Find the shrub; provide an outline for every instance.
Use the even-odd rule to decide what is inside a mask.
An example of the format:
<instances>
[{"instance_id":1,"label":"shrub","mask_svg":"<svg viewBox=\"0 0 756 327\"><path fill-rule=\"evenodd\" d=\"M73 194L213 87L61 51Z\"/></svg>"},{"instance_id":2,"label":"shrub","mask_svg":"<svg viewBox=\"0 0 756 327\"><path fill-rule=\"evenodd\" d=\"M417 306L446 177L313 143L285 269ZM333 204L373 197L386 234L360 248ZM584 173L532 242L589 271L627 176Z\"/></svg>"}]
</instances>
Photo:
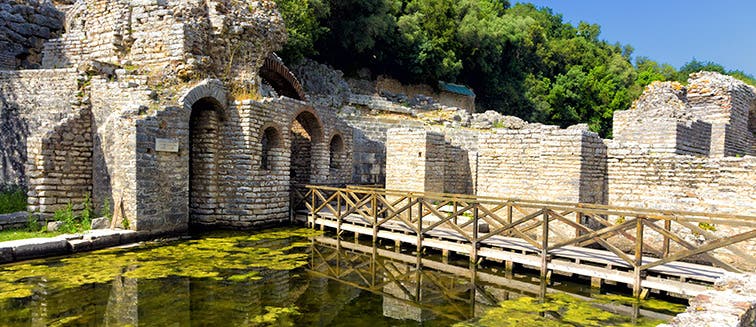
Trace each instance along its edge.
<instances>
[{"instance_id":1,"label":"shrub","mask_svg":"<svg viewBox=\"0 0 756 327\"><path fill-rule=\"evenodd\" d=\"M25 192L20 187L14 186L4 187L0 186L0 214L10 213L22 211L26 211L27 201L27 196Z\"/></svg>"}]
</instances>

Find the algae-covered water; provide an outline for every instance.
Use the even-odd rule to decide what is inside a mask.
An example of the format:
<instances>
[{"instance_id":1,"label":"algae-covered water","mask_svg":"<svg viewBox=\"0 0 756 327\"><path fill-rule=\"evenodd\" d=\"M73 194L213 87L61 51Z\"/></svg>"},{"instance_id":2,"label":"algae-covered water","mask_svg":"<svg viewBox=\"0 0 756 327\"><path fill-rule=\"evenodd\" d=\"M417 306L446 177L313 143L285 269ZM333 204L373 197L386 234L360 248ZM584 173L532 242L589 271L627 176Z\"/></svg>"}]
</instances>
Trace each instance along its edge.
<instances>
[{"instance_id":1,"label":"algae-covered water","mask_svg":"<svg viewBox=\"0 0 756 327\"><path fill-rule=\"evenodd\" d=\"M324 242L318 231L291 228L252 233L226 232L206 234L185 240L150 243L131 248L105 250L73 256L24 262L0 267L0 326L346 326L651 326L663 322L663 315L633 318L626 311L633 306L632 300L622 296L598 295L588 302L560 292L551 293L544 300L532 293L532 288L479 281L475 272L420 268L410 260L415 254L396 251L398 257L387 258L378 254L378 249L367 251L341 246L341 242ZM636 308L651 309L668 315L684 310L682 305L653 300L635 304Z\"/></svg>"}]
</instances>

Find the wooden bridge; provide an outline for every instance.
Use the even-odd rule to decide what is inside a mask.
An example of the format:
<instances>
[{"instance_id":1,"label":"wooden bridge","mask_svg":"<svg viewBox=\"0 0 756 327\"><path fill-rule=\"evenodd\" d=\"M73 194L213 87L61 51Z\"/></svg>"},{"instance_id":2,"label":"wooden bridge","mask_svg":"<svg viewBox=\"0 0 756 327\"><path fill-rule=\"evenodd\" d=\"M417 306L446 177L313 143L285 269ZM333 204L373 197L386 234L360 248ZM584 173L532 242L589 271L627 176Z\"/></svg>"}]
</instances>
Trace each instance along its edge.
<instances>
[{"instance_id":1,"label":"wooden bridge","mask_svg":"<svg viewBox=\"0 0 756 327\"><path fill-rule=\"evenodd\" d=\"M547 294L565 294L603 310L634 318L645 317L667 321L673 319L670 315L643 309L637 302L625 304L597 301L593 298L548 287L545 281L535 284L517 280L503 274L478 270L475 264L467 268L442 262L435 258L420 257L327 236L319 236L312 239L311 254L311 261L308 268L310 274L383 296L383 307L402 307L397 310L388 309L383 312L402 314L393 318L422 321L431 319L435 316L461 321L472 319L489 309L499 306L500 302L526 296L543 299Z\"/></svg>"},{"instance_id":2,"label":"wooden bridge","mask_svg":"<svg viewBox=\"0 0 756 327\"><path fill-rule=\"evenodd\" d=\"M293 192L293 218L306 222L310 227L333 228L339 237L345 232L370 236L375 244L384 239L414 246L419 259L425 249L439 250L445 255L452 252L468 256L473 265L484 259L499 261L510 271L515 263L539 270L541 279L548 280L553 273L591 277L591 286L599 286L602 282L623 283L632 287L634 296L643 298L649 289L687 297L698 295L727 271L740 272L743 267L756 267L756 259L745 250L738 247L753 242L756 237L756 217L751 216L656 210L588 204L563 203L448 194L399 191L357 186L343 188L311 185ZM726 235L719 236L710 229L725 231Z\"/></svg>"}]
</instances>

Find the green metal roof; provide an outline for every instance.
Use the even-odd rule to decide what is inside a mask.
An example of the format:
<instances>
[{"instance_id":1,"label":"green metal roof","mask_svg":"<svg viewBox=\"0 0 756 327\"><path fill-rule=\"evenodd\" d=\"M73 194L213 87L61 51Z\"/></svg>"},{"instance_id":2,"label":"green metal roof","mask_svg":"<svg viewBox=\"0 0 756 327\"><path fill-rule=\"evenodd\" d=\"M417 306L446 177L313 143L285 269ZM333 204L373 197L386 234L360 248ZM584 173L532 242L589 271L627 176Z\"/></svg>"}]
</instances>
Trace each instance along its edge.
<instances>
[{"instance_id":1,"label":"green metal roof","mask_svg":"<svg viewBox=\"0 0 756 327\"><path fill-rule=\"evenodd\" d=\"M443 82L439 82L439 86L441 90L462 95L468 96L475 97L475 94L472 89L462 85L455 84Z\"/></svg>"}]
</instances>

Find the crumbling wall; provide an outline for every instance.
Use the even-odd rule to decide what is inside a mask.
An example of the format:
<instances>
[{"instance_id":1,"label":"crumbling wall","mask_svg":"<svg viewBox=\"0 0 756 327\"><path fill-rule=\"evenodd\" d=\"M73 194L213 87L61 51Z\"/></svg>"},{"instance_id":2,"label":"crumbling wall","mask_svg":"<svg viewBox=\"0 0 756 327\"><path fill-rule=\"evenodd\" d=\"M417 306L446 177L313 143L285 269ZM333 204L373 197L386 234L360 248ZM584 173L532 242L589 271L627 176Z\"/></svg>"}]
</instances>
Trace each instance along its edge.
<instances>
[{"instance_id":1,"label":"crumbling wall","mask_svg":"<svg viewBox=\"0 0 756 327\"><path fill-rule=\"evenodd\" d=\"M42 50L45 41L58 36L63 29L63 22L64 14L55 7L50 1L40 0L25 0L23 1L3 1L0 5L0 21L4 22L0 26L0 69L16 69L39 68L42 61Z\"/></svg>"},{"instance_id":2,"label":"crumbling wall","mask_svg":"<svg viewBox=\"0 0 756 327\"><path fill-rule=\"evenodd\" d=\"M258 71L267 55L272 51L279 48L286 38L283 22L272 1L260 1L253 5L226 0L220 0L204 2L164 1L89 0L75 3L68 11L66 19L66 31L61 38L52 40L45 45L43 67L69 67L91 60L100 61L122 66L152 70L155 74L181 80L197 80L207 77L226 77L241 85L256 84Z\"/></svg>"},{"instance_id":3,"label":"crumbling wall","mask_svg":"<svg viewBox=\"0 0 756 327\"><path fill-rule=\"evenodd\" d=\"M80 109L54 125L48 130L29 139L27 147L29 157L26 163L26 170L29 188L28 193L28 210L46 217L52 216L56 211L65 209L70 204L74 210L82 210L86 198L91 195L92 185L92 150L91 111L87 109Z\"/></svg>"},{"instance_id":4,"label":"crumbling wall","mask_svg":"<svg viewBox=\"0 0 756 327\"><path fill-rule=\"evenodd\" d=\"M711 72L691 73L688 86L687 97L690 104L690 112L698 116L702 120L712 125L711 140L711 156L742 156L748 154L752 147L753 139L753 133L749 128L749 113L753 102L756 97L756 89L732 77Z\"/></svg>"},{"instance_id":5,"label":"crumbling wall","mask_svg":"<svg viewBox=\"0 0 756 327\"><path fill-rule=\"evenodd\" d=\"M14 184L26 186L25 173L25 164L27 160L27 140L34 135L45 132L53 125L59 122L69 114L73 112L73 104L77 100L78 84L78 73L74 70L26 70L24 71L0 71L0 145L0 184Z\"/></svg>"},{"instance_id":6,"label":"crumbling wall","mask_svg":"<svg viewBox=\"0 0 756 327\"><path fill-rule=\"evenodd\" d=\"M639 99L635 101L630 109L615 112L613 122L613 139L620 142L644 144L651 147L658 152L709 156L711 140L711 124L701 121L699 116L690 111L685 87L677 82L654 82L647 86L644 92Z\"/></svg>"}]
</instances>

